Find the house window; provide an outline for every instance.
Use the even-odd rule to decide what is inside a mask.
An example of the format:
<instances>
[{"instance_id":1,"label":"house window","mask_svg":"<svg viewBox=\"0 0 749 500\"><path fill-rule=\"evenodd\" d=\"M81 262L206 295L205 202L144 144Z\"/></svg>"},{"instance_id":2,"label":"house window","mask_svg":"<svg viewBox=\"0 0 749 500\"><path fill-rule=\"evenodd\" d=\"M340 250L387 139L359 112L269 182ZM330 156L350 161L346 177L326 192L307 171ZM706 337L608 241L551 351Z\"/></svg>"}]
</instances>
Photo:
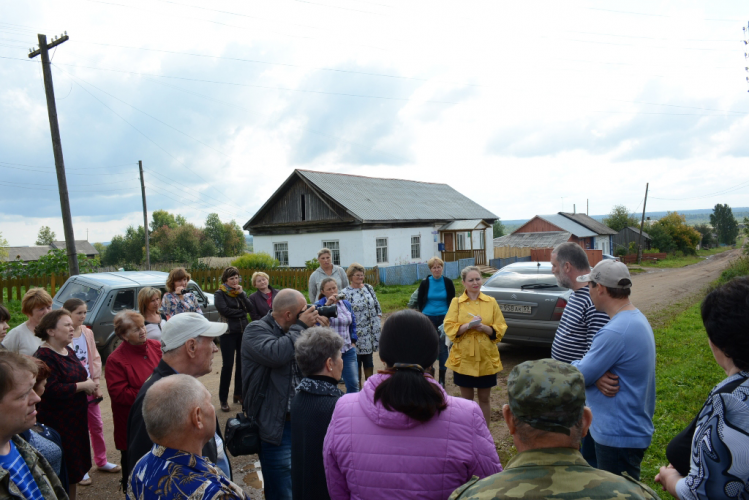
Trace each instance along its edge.
<instances>
[{"instance_id":1,"label":"house window","mask_svg":"<svg viewBox=\"0 0 749 500\"><path fill-rule=\"evenodd\" d=\"M465 233L456 233L456 250L465 250L466 247L465 242L466 237Z\"/></svg>"},{"instance_id":2,"label":"house window","mask_svg":"<svg viewBox=\"0 0 749 500\"><path fill-rule=\"evenodd\" d=\"M482 230L480 233L480 237L479 248L481 249L485 249L485 238L486 234L485 231Z\"/></svg>"},{"instance_id":3,"label":"house window","mask_svg":"<svg viewBox=\"0 0 749 500\"><path fill-rule=\"evenodd\" d=\"M306 220L306 203L305 196L303 193L301 196L301 220L304 221Z\"/></svg>"},{"instance_id":4,"label":"house window","mask_svg":"<svg viewBox=\"0 0 749 500\"><path fill-rule=\"evenodd\" d=\"M376 238L376 263L386 263L388 260L387 238Z\"/></svg>"},{"instance_id":5,"label":"house window","mask_svg":"<svg viewBox=\"0 0 749 500\"><path fill-rule=\"evenodd\" d=\"M330 241L322 241L322 246L331 250L332 256L332 264L340 266L340 261L339 240L332 240Z\"/></svg>"},{"instance_id":6,"label":"house window","mask_svg":"<svg viewBox=\"0 0 749 500\"><path fill-rule=\"evenodd\" d=\"M418 236L412 236L411 239L411 258L414 259L420 259L420 235Z\"/></svg>"},{"instance_id":7,"label":"house window","mask_svg":"<svg viewBox=\"0 0 749 500\"><path fill-rule=\"evenodd\" d=\"M288 242L282 242L280 243L273 243L274 253L274 258L279 261L281 266L289 266L288 255Z\"/></svg>"}]
</instances>

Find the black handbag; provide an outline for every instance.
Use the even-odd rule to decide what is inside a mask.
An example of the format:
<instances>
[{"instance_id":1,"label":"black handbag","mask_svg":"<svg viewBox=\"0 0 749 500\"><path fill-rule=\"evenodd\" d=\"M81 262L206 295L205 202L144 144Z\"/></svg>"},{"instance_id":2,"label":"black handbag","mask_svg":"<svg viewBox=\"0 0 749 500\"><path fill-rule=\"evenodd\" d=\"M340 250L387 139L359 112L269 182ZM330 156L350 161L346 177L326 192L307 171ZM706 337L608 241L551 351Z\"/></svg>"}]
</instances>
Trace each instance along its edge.
<instances>
[{"instance_id":1,"label":"black handbag","mask_svg":"<svg viewBox=\"0 0 749 500\"><path fill-rule=\"evenodd\" d=\"M264 380L261 385L261 390L253 402L249 413L249 417L242 413L238 413L235 418L231 418L227 421L224 434L228 451L235 457L239 456L257 454L260 450L260 444L259 427L257 422L260 408L262 403L265 398L269 383L270 375L270 369L268 369L264 376Z\"/></svg>"}]
</instances>

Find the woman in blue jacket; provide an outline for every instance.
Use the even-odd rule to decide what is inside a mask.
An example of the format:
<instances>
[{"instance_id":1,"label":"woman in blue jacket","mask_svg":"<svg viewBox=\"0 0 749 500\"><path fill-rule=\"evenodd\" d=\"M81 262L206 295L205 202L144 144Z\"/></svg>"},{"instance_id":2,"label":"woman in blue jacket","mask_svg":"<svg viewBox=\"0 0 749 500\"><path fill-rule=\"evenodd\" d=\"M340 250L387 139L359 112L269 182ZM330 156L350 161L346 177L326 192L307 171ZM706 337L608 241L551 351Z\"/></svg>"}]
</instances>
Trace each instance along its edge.
<instances>
[{"instance_id":1,"label":"woman in blue jacket","mask_svg":"<svg viewBox=\"0 0 749 500\"><path fill-rule=\"evenodd\" d=\"M342 375L346 388L346 393L354 393L359 391L359 385L356 349L355 345L357 340L355 319L352 306L347 300L340 298L337 284L334 278L329 277L323 279L320 284L320 291L318 295L318 300L315 305L322 306L338 305L338 315L334 318L321 318L321 323L331 327L345 341L341 350L344 367Z\"/></svg>"},{"instance_id":2,"label":"woman in blue jacket","mask_svg":"<svg viewBox=\"0 0 749 500\"><path fill-rule=\"evenodd\" d=\"M418 291L417 302L417 309L428 317L437 330L443 324L445 316L455 295L455 289L453 281L443 276L444 262L436 256L429 259L427 263L432 276L427 276L420 284ZM441 340L439 355L439 384L445 387L446 363L449 354L446 343ZM433 368L428 367L433 372Z\"/></svg>"}]
</instances>

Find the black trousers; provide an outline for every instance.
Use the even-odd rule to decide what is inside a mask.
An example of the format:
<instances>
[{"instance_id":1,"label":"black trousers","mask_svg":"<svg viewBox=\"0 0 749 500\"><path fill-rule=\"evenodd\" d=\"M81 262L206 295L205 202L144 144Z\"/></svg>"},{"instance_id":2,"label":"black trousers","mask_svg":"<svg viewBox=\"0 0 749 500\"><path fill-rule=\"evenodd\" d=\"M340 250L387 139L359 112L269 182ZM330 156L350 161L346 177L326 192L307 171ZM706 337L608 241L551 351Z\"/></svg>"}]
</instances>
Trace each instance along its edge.
<instances>
[{"instance_id":1,"label":"black trousers","mask_svg":"<svg viewBox=\"0 0 749 500\"><path fill-rule=\"evenodd\" d=\"M233 370L235 374L234 391L233 395L241 397L242 393L241 362L241 353L242 333L228 333L221 336L219 340L223 364L221 371L220 377L219 398L220 402L228 402L229 387L231 382Z\"/></svg>"}]
</instances>

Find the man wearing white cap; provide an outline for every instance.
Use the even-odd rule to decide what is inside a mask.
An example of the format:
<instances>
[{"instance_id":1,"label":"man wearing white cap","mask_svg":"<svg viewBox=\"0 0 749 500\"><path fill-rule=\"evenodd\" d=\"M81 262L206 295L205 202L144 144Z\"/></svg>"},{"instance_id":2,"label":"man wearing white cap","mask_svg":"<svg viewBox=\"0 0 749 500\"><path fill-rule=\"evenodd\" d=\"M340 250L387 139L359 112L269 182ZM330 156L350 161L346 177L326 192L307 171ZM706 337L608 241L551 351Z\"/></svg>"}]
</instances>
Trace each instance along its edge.
<instances>
[{"instance_id":1,"label":"man wearing white cap","mask_svg":"<svg viewBox=\"0 0 749 500\"><path fill-rule=\"evenodd\" d=\"M224 323L209 322L202 314L191 312L171 316L164 327L161 338L163 357L152 374L142 386L131 409L128 420L128 438L127 461L127 472L132 471L138 460L149 452L153 445L146 428L142 413L143 402L147 391L158 380L176 374L182 374L199 377L211 372L213 356L219 350L213 339L226 332L228 324ZM228 479L232 479L231 470L217 420L215 436L205 446L202 451L209 460L220 467Z\"/></svg>"},{"instance_id":2,"label":"man wearing white cap","mask_svg":"<svg viewBox=\"0 0 749 500\"><path fill-rule=\"evenodd\" d=\"M641 460L651 441L654 428L652 420L655 407L655 345L653 332L646 318L629 300L632 283L628 269L623 263L611 260L604 260L597 264L589 274L576 278L580 282L589 282L591 299L597 310L606 313L612 320L594 336L590 349L582 360L572 362L583 374L585 380L587 404L595 416L583 446L583 454L590 465L620 475L625 471L632 477L639 480ZM613 387L597 386L596 383L608 371L618 378L619 385Z\"/></svg>"}]
</instances>

